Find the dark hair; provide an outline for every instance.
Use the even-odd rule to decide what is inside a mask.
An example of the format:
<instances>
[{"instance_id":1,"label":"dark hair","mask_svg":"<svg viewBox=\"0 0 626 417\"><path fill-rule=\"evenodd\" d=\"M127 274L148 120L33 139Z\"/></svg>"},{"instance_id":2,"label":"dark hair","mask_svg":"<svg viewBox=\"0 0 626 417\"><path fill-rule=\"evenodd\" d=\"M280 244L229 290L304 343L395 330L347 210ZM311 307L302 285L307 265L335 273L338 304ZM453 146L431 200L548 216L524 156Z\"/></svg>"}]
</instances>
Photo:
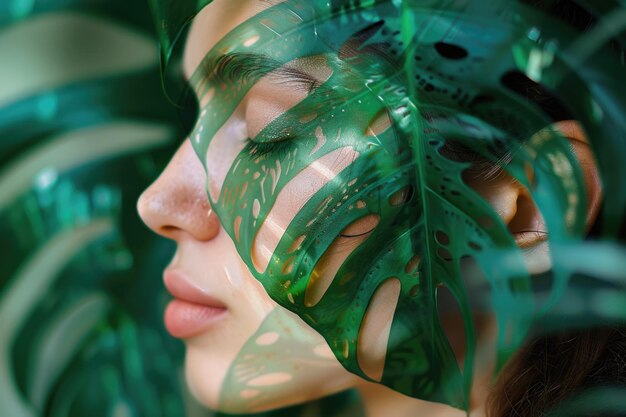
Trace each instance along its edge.
<instances>
[{"instance_id":1,"label":"dark hair","mask_svg":"<svg viewBox=\"0 0 626 417\"><path fill-rule=\"evenodd\" d=\"M626 385L626 330L622 328L597 328L588 330L580 330L546 336L532 340L509 361L500 374L487 402L487 417L507 417L512 416L539 417L544 415L564 400L574 397L587 389L606 386Z\"/></svg>"},{"instance_id":2,"label":"dark hair","mask_svg":"<svg viewBox=\"0 0 626 417\"><path fill-rule=\"evenodd\" d=\"M504 367L500 373L488 397L486 410L488 417L537 417L544 416L564 401L574 398L588 389L616 385L626 386L626 328L608 326L599 328L568 331L534 338L526 343ZM597 23L597 19L571 0L524 0L525 4L542 9L557 18L582 31L590 29ZM540 105L560 109L544 100L528 97ZM624 52L615 41L611 41L611 47L623 56ZM536 91L521 86L525 91ZM597 228L593 227L592 236Z\"/></svg>"}]
</instances>

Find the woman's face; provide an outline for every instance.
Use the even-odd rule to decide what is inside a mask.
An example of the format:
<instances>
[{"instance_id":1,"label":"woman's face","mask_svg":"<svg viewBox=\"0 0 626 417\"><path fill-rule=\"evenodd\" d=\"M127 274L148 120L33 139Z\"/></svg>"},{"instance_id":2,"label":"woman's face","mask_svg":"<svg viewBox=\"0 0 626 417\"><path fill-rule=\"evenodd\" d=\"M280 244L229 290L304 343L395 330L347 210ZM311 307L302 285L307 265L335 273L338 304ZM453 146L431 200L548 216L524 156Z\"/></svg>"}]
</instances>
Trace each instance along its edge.
<instances>
[{"instance_id":1,"label":"woman's face","mask_svg":"<svg viewBox=\"0 0 626 417\"><path fill-rule=\"evenodd\" d=\"M159 178L144 192L138 203L138 210L145 223L156 232L175 241L177 245L176 254L164 273L164 281L168 290L175 298L166 309L165 326L171 334L184 340L186 347L186 378L192 393L207 406L233 412L258 410L285 406L328 395L350 387L356 377L343 369L321 336L311 330L295 315L283 309L271 300L259 282L254 278L238 254L232 239L221 226L207 198L207 175L188 138L183 143ZM209 176L208 191L219 196L221 184L236 155L241 151L250 130L258 130L303 97L298 91L261 82L250 95L247 106L237 111L217 134L206 157ZM216 0L204 9L196 18L189 34L185 50L184 71L189 78L211 47L229 31L264 8L258 1L242 1ZM246 383L234 380L233 373L240 372L235 366L251 368L258 366L265 368L261 377L248 379ZM284 202L279 218L291 217L299 204L298 196L295 191L293 197ZM262 239L268 245L275 244L276 234L269 230ZM299 186L306 188L304 182L319 180L319 175L312 173L301 179ZM263 253L259 253L259 262L267 262Z\"/></svg>"},{"instance_id":2,"label":"woman's face","mask_svg":"<svg viewBox=\"0 0 626 417\"><path fill-rule=\"evenodd\" d=\"M206 113L221 111L220 104L214 104L216 95L228 95L235 83L216 84L215 89L199 90L200 120L188 139L184 141L162 174L141 196L138 207L144 222L157 233L176 241L177 252L164 274L165 286L175 298L168 306L165 316L166 327L173 336L183 339L186 345L186 378L193 394L208 407L233 412L247 412L280 407L318 398L356 385L359 379L342 367L323 338L311 329L297 316L277 305L253 275L279 273L286 276L295 273L287 261L274 266L274 254L282 247L288 254L297 252L312 239L307 234L287 235L288 228L302 219L301 214L313 196L344 173L356 161L365 160L369 148L349 136L349 126L342 125L333 137L316 128L306 167L294 173L276 194L265 217L248 243L247 261L240 256L249 226L240 216L231 216L228 226L233 233L226 233L223 218L218 218L209 201L228 203L230 194L239 206L234 209L252 211L251 223L264 209L261 197L253 200L236 199L251 191L253 180L270 183L290 169L286 163L264 167L259 177L253 177L254 163L270 160L255 157L253 152L263 153L262 148L251 148L249 141L306 98L316 86L324 83L333 72L322 54L289 61L285 66L292 81L281 80L279 72L263 77L248 91L211 138L206 149L199 145L204 139L202 120ZM362 302L368 307L358 327L359 337L334 345L333 350L346 358L355 354L363 374L375 381L381 381L392 321L400 298L408 299L418 294L417 285L405 286L396 276L372 285L375 292ZM291 297L287 300L305 310L318 304L333 283L342 266L355 250L365 247L372 233L390 225L363 201L357 199L349 208L357 213L339 227L318 259L302 299L296 302ZM185 50L184 71L188 78L198 73L203 57L230 31L269 6L269 2L214 0L197 16L190 30ZM545 235L522 233L527 230L542 231L545 226L523 187L502 175L488 181L467 181L471 186L489 202L514 235L519 246L535 247ZM349 120L362 126L356 139L382 137L391 127L387 112L376 111L362 120ZM462 359L464 345L462 325L453 311L450 321L439 312L456 358ZM250 180L231 181L241 153L252 152ZM401 187L384 200L386 205L397 211L411 198L411 188ZM415 279L419 260L409 254L406 269L407 279ZM318 157L313 155L321 148L326 150L332 140L344 143ZM531 270L545 269L546 265L531 259L529 263ZM356 49L348 44L339 53L349 57ZM357 181L344 176L340 179L349 187ZM259 38L252 35L242 43L253 45ZM307 124L312 114L303 114L299 120ZM581 152L582 133L578 133L577 152ZM343 200L336 204L339 211Z\"/></svg>"}]
</instances>

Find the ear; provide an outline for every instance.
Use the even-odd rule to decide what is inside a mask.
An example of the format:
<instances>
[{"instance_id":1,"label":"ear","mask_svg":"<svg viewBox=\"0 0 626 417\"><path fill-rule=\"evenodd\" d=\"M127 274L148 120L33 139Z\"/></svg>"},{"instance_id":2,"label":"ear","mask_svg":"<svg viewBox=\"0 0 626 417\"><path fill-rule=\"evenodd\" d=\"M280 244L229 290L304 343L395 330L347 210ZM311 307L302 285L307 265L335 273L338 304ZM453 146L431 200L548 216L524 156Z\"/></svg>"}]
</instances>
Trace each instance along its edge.
<instances>
[{"instance_id":1,"label":"ear","mask_svg":"<svg viewBox=\"0 0 626 417\"><path fill-rule=\"evenodd\" d=\"M508 175L504 173L495 178L480 182L475 181L469 185L486 199L505 222L520 248L534 250L525 252L531 274L541 272L550 268L547 244L547 230L544 219L534 203L528 190ZM593 153L586 137L579 123L572 120L568 120L555 123L546 129L559 130L563 136L569 140L572 149L578 160L583 173L587 194L587 213L586 217L587 231L591 228L597 216L602 198L602 188Z\"/></svg>"}]
</instances>

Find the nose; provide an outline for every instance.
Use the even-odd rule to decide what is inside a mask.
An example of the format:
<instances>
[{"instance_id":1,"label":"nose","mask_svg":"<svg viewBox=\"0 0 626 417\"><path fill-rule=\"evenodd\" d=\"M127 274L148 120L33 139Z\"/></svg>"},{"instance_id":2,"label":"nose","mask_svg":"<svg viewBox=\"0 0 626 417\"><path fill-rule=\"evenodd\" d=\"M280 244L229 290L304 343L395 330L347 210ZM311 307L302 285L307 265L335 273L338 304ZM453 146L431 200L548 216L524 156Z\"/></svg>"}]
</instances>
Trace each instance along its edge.
<instances>
[{"instance_id":1,"label":"nose","mask_svg":"<svg viewBox=\"0 0 626 417\"><path fill-rule=\"evenodd\" d=\"M206 174L204 168L194 151L189 140L186 140L177 151L163 172L142 194L137 203L137 209L141 218L145 224L155 232L167 238L178 241L187 238L192 238L198 241L207 241L213 238L218 234L220 226L216 214L212 211L208 198L205 186L206 182Z\"/></svg>"}]
</instances>

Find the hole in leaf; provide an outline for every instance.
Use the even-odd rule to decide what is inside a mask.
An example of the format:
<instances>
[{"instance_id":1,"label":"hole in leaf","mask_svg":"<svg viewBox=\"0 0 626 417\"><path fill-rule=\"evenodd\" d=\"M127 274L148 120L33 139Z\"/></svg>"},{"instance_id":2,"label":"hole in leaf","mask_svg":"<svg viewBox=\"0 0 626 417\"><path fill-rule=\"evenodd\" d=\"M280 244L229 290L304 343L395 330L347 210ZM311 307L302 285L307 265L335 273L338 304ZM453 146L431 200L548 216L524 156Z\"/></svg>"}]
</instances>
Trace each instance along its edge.
<instances>
[{"instance_id":1,"label":"hole in leaf","mask_svg":"<svg viewBox=\"0 0 626 417\"><path fill-rule=\"evenodd\" d=\"M477 251L481 251L482 250L482 246L477 243L470 241L468 244L468 246L472 249Z\"/></svg>"},{"instance_id":2,"label":"hole in leaf","mask_svg":"<svg viewBox=\"0 0 626 417\"><path fill-rule=\"evenodd\" d=\"M357 361L359 366L364 373L375 381L380 381L382 378L387 348L388 341L395 312L401 289L401 284L398 278L392 277L383 282L376 290L371 299L360 327L357 348Z\"/></svg>"},{"instance_id":3,"label":"hole in leaf","mask_svg":"<svg viewBox=\"0 0 626 417\"><path fill-rule=\"evenodd\" d=\"M306 237L306 235L301 235L301 236L295 239L292 243L287 251L287 253L291 253L299 249L302 243Z\"/></svg>"},{"instance_id":4,"label":"hole in leaf","mask_svg":"<svg viewBox=\"0 0 626 417\"><path fill-rule=\"evenodd\" d=\"M438 248L437 250L437 254L442 260L447 261L452 261L453 258L451 254L446 249L442 248Z\"/></svg>"},{"instance_id":5,"label":"hole in leaf","mask_svg":"<svg viewBox=\"0 0 626 417\"><path fill-rule=\"evenodd\" d=\"M458 60L466 58L468 55L468 51L464 48L460 46L444 42L438 42L435 44L435 48L440 55L445 58L453 60Z\"/></svg>"},{"instance_id":6,"label":"hole in leaf","mask_svg":"<svg viewBox=\"0 0 626 417\"><path fill-rule=\"evenodd\" d=\"M238 242L240 239L240 226L242 221L242 217L241 216L237 216L234 221L234 226L233 224L235 239Z\"/></svg>"},{"instance_id":7,"label":"hole in leaf","mask_svg":"<svg viewBox=\"0 0 626 417\"><path fill-rule=\"evenodd\" d=\"M420 262L420 257L419 255L415 255L408 261L405 267L405 271L408 275L409 274L413 273L417 268Z\"/></svg>"},{"instance_id":8,"label":"hole in leaf","mask_svg":"<svg viewBox=\"0 0 626 417\"><path fill-rule=\"evenodd\" d=\"M444 285L437 287L437 308L440 320L445 333L454 353L457 363L461 366L466 355L466 335L461 312L456 299L450 290Z\"/></svg>"},{"instance_id":9,"label":"hole in leaf","mask_svg":"<svg viewBox=\"0 0 626 417\"><path fill-rule=\"evenodd\" d=\"M393 193L389 198L389 202L391 206L397 206L402 205L410 201L413 195L413 186L409 185Z\"/></svg>"},{"instance_id":10,"label":"hole in leaf","mask_svg":"<svg viewBox=\"0 0 626 417\"><path fill-rule=\"evenodd\" d=\"M440 244L443 245L448 245L450 242L449 236L445 233L442 231L437 231L435 234L436 241Z\"/></svg>"}]
</instances>

